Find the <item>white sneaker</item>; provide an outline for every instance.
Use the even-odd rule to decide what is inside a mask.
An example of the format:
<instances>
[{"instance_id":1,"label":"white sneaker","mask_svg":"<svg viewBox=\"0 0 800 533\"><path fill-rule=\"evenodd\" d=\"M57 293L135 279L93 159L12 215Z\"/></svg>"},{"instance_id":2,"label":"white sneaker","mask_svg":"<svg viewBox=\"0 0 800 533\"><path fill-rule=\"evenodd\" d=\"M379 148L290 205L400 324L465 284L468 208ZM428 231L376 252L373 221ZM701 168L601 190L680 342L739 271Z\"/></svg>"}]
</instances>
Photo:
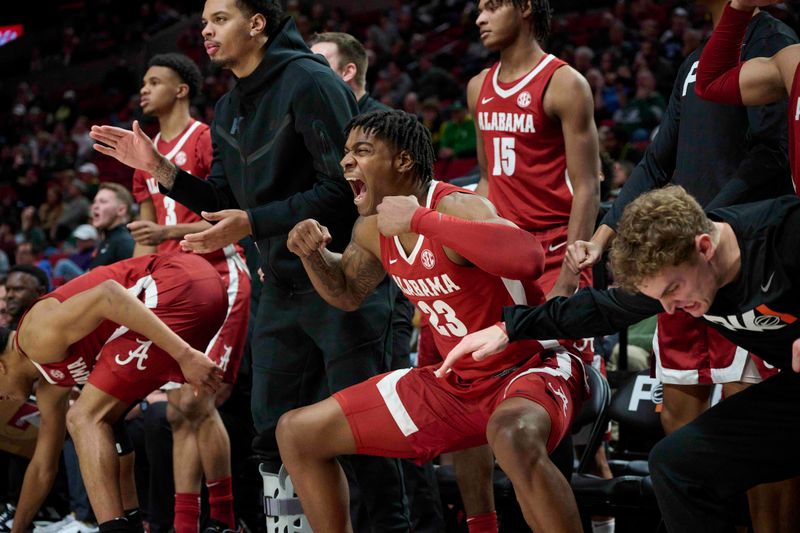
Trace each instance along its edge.
<instances>
[{"instance_id":1,"label":"white sneaker","mask_svg":"<svg viewBox=\"0 0 800 533\"><path fill-rule=\"evenodd\" d=\"M58 533L71 524L76 521L74 513L70 513L60 520L59 521L41 525L34 528L32 533Z\"/></svg>"},{"instance_id":2,"label":"white sneaker","mask_svg":"<svg viewBox=\"0 0 800 533\"><path fill-rule=\"evenodd\" d=\"M0 507L0 532L9 532L13 526L13 519L15 511L15 508L12 504L8 503Z\"/></svg>"},{"instance_id":3,"label":"white sneaker","mask_svg":"<svg viewBox=\"0 0 800 533\"><path fill-rule=\"evenodd\" d=\"M88 523L75 519L72 522L72 523L63 528L58 531L61 533L99 533L99 528L97 525Z\"/></svg>"}]
</instances>

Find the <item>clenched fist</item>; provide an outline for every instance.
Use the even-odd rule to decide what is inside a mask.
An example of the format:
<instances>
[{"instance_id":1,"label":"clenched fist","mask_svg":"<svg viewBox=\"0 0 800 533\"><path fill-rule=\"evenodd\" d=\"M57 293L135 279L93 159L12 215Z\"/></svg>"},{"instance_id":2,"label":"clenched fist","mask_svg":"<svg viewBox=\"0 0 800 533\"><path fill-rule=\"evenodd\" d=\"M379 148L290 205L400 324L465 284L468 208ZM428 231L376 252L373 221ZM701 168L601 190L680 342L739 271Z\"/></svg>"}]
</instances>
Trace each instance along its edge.
<instances>
[{"instance_id":1,"label":"clenched fist","mask_svg":"<svg viewBox=\"0 0 800 533\"><path fill-rule=\"evenodd\" d=\"M388 237L410 232L411 221L415 212L420 206L416 197L412 195L408 196L386 196L377 208L377 223L380 233Z\"/></svg>"},{"instance_id":2,"label":"clenched fist","mask_svg":"<svg viewBox=\"0 0 800 533\"><path fill-rule=\"evenodd\" d=\"M289 250L297 255L302 259L306 258L318 251L325 248L332 238L327 228L321 225L315 220L311 219L307 219L298 223L290 232L287 239L287 246Z\"/></svg>"}]
</instances>

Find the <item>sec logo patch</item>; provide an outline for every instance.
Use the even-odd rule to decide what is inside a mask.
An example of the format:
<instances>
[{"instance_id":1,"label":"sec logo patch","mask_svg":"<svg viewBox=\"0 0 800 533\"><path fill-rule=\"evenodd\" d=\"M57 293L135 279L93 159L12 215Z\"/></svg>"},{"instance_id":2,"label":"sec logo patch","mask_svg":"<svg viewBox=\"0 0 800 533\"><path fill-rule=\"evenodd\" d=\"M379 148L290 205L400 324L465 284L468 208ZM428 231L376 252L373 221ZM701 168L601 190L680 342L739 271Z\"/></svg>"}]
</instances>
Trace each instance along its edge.
<instances>
[{"instance_id":1,"label":"sec logo patch","mask_svg":"<svg viewBox=\"0 0 800 533\"><path fill-rule=\"evenodd\" d=\"M426 248L421 254L421 261L423 266L428 269L433 269L435 265L435 257L432 251Z\"/></svg>"}]
</instances>

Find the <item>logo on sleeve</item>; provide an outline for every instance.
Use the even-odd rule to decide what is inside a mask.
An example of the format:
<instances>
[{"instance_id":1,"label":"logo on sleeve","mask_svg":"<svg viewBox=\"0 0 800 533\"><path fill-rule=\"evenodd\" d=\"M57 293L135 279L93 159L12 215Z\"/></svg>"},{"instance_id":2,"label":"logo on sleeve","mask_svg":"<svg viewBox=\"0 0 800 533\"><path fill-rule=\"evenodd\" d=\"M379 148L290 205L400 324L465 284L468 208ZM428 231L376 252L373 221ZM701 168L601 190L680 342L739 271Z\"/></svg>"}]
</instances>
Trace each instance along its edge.
<instances>
[{"instance_id":1,"label":"logo on sleeve","mask_svg":"<svg viewBox=\"0 0 800 533\"><path fill-rule=\"evenodd\" d=\"M775 273L773 272L769 278L766 284L762 284L761 287L762 292L766 293L767 292L768 292L774 277Z\"/></svg>"},{"instance_id":2,"label":"logo on sleeve","mask_svg":"<svg viewBox=\"0 0 800 533\"><path fill-rule=\"evenodd\" d=\"M710 322L720 325L732 331L742 330L760 332L779 330L797 321L797 317L787 313L783 313L770 309L767 305L763 304L755 308L740 315L717 316L707 315L703 317ZM772 277L766 287L769 288Z\"/></svg>"}]
</instances>

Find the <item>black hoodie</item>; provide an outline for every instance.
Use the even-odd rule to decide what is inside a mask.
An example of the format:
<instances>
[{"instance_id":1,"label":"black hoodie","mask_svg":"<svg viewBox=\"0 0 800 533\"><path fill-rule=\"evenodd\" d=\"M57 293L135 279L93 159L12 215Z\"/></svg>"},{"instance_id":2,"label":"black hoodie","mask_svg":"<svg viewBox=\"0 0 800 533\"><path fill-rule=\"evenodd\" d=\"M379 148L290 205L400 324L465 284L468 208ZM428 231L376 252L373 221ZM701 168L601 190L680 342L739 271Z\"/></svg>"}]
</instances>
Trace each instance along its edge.
<instances>
[{"instance_id":1,"label":"black hoodie","mask_svg":"<svg viewBox=\"0 0 800 533\"><path fill-rule=\"evenodd\" d=\"M339 79L321 56L313 54L303 41L292 19L287 17L269 39L262 62L249 76L239 79L235 87L217 102L211 131L214 153L210 178L204 182L180 170L168 195L196 212L243 208L249 215L254 239L261 254L261 265L266 279L294 292L306 292L314 290L300 261L286 246L287 234L300 221L313 217L329 229L334 241L327 248L340 253L348 243L357 214L351 189L344 178L339 163L343 153L345 125L357 112L356 102L350 89Z\"/></svg>"}]
</instances>

